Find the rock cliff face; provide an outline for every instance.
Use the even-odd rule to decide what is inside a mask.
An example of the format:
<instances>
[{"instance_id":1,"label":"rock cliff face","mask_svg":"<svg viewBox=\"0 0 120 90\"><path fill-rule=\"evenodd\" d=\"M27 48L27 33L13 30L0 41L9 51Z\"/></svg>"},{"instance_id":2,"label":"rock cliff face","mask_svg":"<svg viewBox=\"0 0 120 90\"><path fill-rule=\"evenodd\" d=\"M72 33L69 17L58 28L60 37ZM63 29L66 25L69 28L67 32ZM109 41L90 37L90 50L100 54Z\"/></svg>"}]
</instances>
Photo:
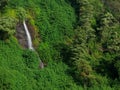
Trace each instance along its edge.
<instances>
[{"instance_id":1,"label":"rock cliff face","mask_svg":"<svg viewBox=\"0 0 120 90\"><path fill-rule=\"evenodd\" d=\"M26 35L23 24L24 23L20 22L16 25L16 34L15 35L18 40L19 44L24 48L28 48L27 36ZM34 27L27 21L26 23L31 36L32 40L33 41L36 39L38 39L38 37L39 37L37 32L36 32ZM34 42L33 45L33 47L37 47L34 45ZM40 40L38 40L38 41L39 41Z\"/></svg>"},{"instance_id":2,"label":"rock cliff face","mask_svg":"<svg viewBox=\"0 0 120 90\"><path fill-rule=\"evenodd\" d=\"M22 23L18 23L16 27L16 34L15 35L18 40L19 44L24 48L28 48L27 37L25 32L24 27ZM30 31L31 31L31 30L30 29Z\"/></svg>"}]
</instances>

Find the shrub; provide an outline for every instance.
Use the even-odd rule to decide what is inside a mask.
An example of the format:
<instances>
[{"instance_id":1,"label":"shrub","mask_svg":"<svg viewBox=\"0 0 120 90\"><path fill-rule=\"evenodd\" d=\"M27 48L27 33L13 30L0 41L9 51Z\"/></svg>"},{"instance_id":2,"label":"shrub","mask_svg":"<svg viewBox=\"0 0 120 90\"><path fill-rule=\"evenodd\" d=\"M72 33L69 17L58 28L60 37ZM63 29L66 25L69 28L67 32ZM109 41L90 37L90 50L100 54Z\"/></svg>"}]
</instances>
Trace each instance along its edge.
<instances>
[{"instance_id":1,"label":"shrub","mask_svg":"<svg viewBox=\"0 0 120 90\"><path fill-rule=\"evenodd\" d=\"M10 17L2 17L0 20L0 39L4 40L8 38L15 33L15 26L14 28L15 24L15 19L14 19Z\"/></svg>"},{"instance_id":2,"label":"shrub","mask_svg":"<svg viewBox=\"0 0 120 90\"><path fill-rule=\"evenodd\" d=\"M24 51L22 57L23 55L23 61L26 65L28 68L38 68L39 62L39 58L36 53L30 50L26 50Z\"/></svg>"},{"instance_id":3,"label":"shrub","mask_svg":"<svg viewBox=\"0 0 120 90\"><path fill-rule=\"evenodd\" d=\"M0 67L0 90L19 90L17 89L21 90L25 89L26 90L30 90L30 86L28 85L27 78L22 74L17 71L13 70L5 69L7 68Z\"/></svg>"},{"instance_id":4,"label":"shrub","mask_svg":"<svg viewBox=\"0 0 120 90\"><path fill-rule=\"evenodd\" d=\"M8 4L8 0L0 0L0 10L1 10Z\"/></svg>"}]
</instances>

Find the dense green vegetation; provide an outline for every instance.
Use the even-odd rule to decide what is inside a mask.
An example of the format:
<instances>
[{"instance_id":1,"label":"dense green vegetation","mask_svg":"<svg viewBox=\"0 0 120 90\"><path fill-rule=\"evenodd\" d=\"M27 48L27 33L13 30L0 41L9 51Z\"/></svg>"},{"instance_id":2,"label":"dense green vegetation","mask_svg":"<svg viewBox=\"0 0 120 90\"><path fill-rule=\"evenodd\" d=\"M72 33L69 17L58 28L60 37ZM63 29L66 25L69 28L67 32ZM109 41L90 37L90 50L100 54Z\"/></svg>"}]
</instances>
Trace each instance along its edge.
<instances>
[{"instance_id":1,"label":"dense green vegetation","mask_svg":"<svg viewBox=\"0 0 120 90\"><path fill-rule=\"evenodd\" d=\"M0 64L0 90L119 90L120 86L120 59L119 61L120 55L120 24L119 22L120 18L119 16L120 12L119 8L120 6L120 2L117 0L57 0L1 0L0 3ZM34 31L37 36L34 36L33 43L38 54L35 52L27 49L23 49L19 44L17 39L15 36L16 30L16 26L18 23L22 23L23 20L26 20ZM39 66L40 61L39 60L38 55L45 65L44 69L40 69Z\"/></svg>"}]
</instances>

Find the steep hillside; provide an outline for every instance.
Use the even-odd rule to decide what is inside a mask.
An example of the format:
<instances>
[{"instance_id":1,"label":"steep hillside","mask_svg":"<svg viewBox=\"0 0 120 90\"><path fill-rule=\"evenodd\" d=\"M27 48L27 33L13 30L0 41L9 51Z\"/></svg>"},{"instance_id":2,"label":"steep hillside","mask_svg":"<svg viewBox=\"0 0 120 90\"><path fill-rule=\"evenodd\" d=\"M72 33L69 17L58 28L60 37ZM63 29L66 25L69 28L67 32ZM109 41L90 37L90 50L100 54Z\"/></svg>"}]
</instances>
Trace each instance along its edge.
<instances>
[{"instance_id":1,"label":"steep hillside","mask_svg":"<svg viewBox=\"0 0 120 90\"><path fill-rule=\"evenodd\" d=\"M120 32L119 13L120 15L119 8L120 2L117 0L55 0L1 0L0 3L0 65L0 90L119 90L120 86L120 51ZM33 45L36 51L36 52L28 49L26 32L24 30L23 21L26 21L28 29L32 38ZM40 64L39 58L42 60L45 67L41 69Z\"/></svg>"}]
</instances>

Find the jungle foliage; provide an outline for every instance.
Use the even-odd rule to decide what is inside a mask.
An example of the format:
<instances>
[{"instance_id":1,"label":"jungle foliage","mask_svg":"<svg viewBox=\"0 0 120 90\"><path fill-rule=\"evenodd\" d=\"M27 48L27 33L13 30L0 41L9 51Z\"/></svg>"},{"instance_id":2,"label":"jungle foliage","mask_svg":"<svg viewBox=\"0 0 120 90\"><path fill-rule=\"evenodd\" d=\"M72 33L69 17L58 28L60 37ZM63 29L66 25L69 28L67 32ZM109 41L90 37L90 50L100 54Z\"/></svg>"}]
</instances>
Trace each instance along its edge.
<instances>
[{"instance_id":1,"label":"jungle foliage","mask_svg":"<svg viewBox=\"0 0 120 90\"><path fill-rule=\"evenodd\" d=\"M119 14L120 2L117 0L56 0L1 0L0 3L0 64L0 90L119 90L120 86L120 40L120 19ZM34 40L36 50L38 54L35 52L27 49L23 49L18 43L18 41L15 36L17 23L21 23L24 19L29 22L32 28L34 29L38 36L35 42ZM45 65L45 68L41 69L38 67L41 59Z\"/></svg>"}]
</instances>

